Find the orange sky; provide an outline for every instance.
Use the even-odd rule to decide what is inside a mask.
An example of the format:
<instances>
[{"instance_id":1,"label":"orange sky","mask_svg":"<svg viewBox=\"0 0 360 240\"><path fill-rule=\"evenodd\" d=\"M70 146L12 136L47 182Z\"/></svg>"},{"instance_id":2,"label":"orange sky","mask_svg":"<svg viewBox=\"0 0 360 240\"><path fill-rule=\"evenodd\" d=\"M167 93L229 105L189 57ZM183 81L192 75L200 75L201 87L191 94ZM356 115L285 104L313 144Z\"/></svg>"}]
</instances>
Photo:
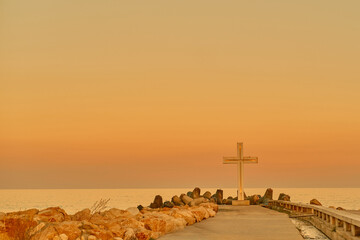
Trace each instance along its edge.
<instances>
[{"instance_id":1,"label":"orange sky","mask_svg":"<svg viewBox=\"0 0 360 240\"><path fill-rule=\"evenodd\" d=\"M244 155L259 156L259 165L245 165L245 187L360 187L360 28L359 1L248 1L100 1L90 0L68 1L32 1L0 0L0 188L111 188L134 187L236 187L236 166L222 164L222 156L236 155L236 141L244 141Z\"/></svg>"}]
</instances>

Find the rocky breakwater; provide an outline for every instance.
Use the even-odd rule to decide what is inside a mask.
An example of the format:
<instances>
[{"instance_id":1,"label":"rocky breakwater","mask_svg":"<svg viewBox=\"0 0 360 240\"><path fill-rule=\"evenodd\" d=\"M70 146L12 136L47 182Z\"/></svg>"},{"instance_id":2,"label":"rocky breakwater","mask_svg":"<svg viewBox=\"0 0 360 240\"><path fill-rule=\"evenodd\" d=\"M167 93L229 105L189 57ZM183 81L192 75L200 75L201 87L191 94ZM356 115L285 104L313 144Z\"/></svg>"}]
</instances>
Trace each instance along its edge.
<instances>
[{"instance_id":1,"label":"rocky breakwater","mask_svg":"<svg viewBox=\"0 0 360 240\"><path fill-rule=\"evenodd\" d=\"M192 204L179 203L177 198L173 199L178 205L170 204L171 207L163 207L167 204L162 202L161 196L157 196L154 201L155 204L163 204L156 208L145 207L131 208L126 210L122 210L114 208L104 211L93 212L89 209L85 209L73 215L69 215L62 209L58 207L53 207L42 210L32 209L24 211L0 214L0 239L3 240L105 240L144 240L155 239L167 233L172 232L214 216L218 210L218 206L214 203L191 200ZM156 207L153 203L152 207Z\"/></svg>"}]
</instances>

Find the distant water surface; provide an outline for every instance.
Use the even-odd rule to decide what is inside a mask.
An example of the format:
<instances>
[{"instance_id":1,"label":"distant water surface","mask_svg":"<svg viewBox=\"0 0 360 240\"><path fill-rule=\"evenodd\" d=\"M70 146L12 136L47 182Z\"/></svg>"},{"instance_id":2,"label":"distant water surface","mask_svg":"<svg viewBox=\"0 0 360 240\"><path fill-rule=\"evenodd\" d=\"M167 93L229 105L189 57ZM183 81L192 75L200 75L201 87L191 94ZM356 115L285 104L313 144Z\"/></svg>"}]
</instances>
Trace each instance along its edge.
<instances>
[{"instance_id":1,"label":"distant water surface","mask_svg":"<svg viewBox=\"0 0 360 240\"><path fill-rule=\"evenodd\" d=\"M6 212L23 210L33 208L42 209L53 206L59 206L71 214L76 212L85 208L90 208L94 203L102 198L105 199L111 198L108 206L123 209L140 205L148 206L153 201L154 196L158 194L162 196L164 200L170 200L173 195L179 195L193 189L182 189L178 188L172 189L167 189L161 188L159 189L26 189L0 190L0 212ZM340 206L349 210L360 210L360 188L274 188L274 198L277 198L280 193L285 193L291 195L291 201L296 202L308 203L312 198L316 198L325 206ZM263 195L267 188L247 188L245 191L247 195L259 194ZM236 188L224 188L224 197L236 196ZM217 190L214 188L202 188L201 192L209 191L213 194Z\"/></svg>"}]
</instances>

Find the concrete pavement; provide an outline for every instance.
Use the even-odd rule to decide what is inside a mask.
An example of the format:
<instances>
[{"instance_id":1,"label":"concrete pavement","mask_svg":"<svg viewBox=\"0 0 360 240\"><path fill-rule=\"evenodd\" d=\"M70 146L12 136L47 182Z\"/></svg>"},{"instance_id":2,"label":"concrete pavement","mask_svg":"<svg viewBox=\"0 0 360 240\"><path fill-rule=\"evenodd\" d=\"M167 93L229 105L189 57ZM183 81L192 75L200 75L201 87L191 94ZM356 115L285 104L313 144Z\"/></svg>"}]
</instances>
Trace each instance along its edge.
<instances>
[{"instance_id":1,"label":"concrete pavement","mask_svg":"<svg viewBox=\"0 0 360 240\"><path fill-rule=\"evenodd\" d=\"M219 211L216 216L187 227L183 230L168 234L158 239L161 240L215 240L219 239L224 240L296 240L304 240L286 214L281 213L258 206L219 206Z\"/></svg>"}]
</instances>

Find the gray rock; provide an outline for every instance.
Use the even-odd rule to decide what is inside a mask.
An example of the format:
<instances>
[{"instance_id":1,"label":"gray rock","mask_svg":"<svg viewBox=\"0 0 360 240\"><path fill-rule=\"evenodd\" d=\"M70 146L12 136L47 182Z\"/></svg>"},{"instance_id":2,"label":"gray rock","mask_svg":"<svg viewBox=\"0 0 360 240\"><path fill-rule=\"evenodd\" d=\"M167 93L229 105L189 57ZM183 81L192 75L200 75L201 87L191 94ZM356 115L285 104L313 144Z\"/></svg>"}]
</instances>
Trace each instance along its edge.
<instances>
[{"instance_id":1,"label":"gray rock","mask_svg":"<svg viewBox=\"0 0 360 240\"><path fill-rule=\"evenodd\" d=\"M190 197L184 194L183 193L180 197L180 198L185 205L188 205L193 199Z\"/></svg>"},{"instance_id":2,"label":"gray rock","mask_svg":"<svg viewBox=\"0 0 360 240\"><path fill-rule=\"evenodd\" d=\"M174 204L173 203L169 201L165 201L163 207L172 208L174 207Z\"/></svg>"},{"instance_id":3,"label":"gray rock","mask_svg":"<svg viewBox=\"0 0 360 240\"><path fill-rule=\"evenodd\" d=\"M222 204L223 196L223 190L219 189L218 188L215 194L215 197L217 201L217 204Z\"/></svg>"},{"instance_id":4,"label":"gray rock","mask_svg":"<svg viewBox=\"0 0 360 240\"><path fill-rule=\"evenodd\" d=\"M183 206L184 204L181 200L177 195L176 195L172 197L172 202L175 204L173 205L179 206Z\"/></svg>"},{"instance_id":5,"label":"gray rock","mask_svg":"<svg viewBox=\"0 0 360 240\"><path fill-rule=\"evenodd\" d=\"M284 193L280 193L279 198L278 196L278 200L289 201L290 201L290 196Z\"/></svg>"},{"instance_id":6,"label":"gray rock","mask_svg":"<svg viewBox=\"0 0 360 240\"><path fill-rule=\"evenodd\" d=\"M163 205L163 201L161 196L160 195L156 195L154 199L154 202L150 204L150 208L161 208Z\"/></svg>"},{"instance_id":7,"label":"gray rock","mask_svg":"<svg viewBox=\"0 0 360 240\"><path fill-rule=\"evenodd\" d=\"M191 197L192 199L193 198L192 195L193 197L193 193L190 191L188 191L187 194L187 196Z\"/></svg>"},{"instance_id":8,"label":"gray rock","mask_svg":"<svg viewBox=\"0 0 360 240\"><path fill-rule=\"evenodd\" d=\"M208 191L206 191L203 195L204 198L210 199L211 197L211 193Z\"/></svg>"},{"instance_id":9,"label":"gray rock","mask_svg":"<svg viewBox=\"0 0 360 240\"><path fill-rule=\"evenodd\" d=\"M263 197L261 197L259 203L260 201L260 204L268 205L269 201L272 200L273 200L273 190L270 188L268 188L265 193Z\"/></svg>"},{"instance_id":10,"label":"gray rock","mask_svg":"<svg viewBox=\"0 0 360 240\"><path fill-rule=\"evenodd\" d=\"M193 199L189 204L189 206L196 206L202 203L204 203L208 201L208 200L203 197L198 197L200 198Z\"/></svg>"},{"instance_id":11,"label":"gray rock","mask_svg":"<svg viewBox=\"0 0 360 240\"><path fill-rule=\"evenodd\" d=\"M270 188L268 188L265 193L263 197L264 198L271 200L273 200L273 190Z\"/></svg>"},{"instance_id":12,"label":"gray rock","mask_svg":"<svg viewBox=\"0 0 360 240\"><path fill-rule=\"evenodd\" d=\"M260 199L259 195L254 195L250 196L246 199L250 201L250 205L259 205L260 201Z\"/></svg>"},{"instance_id":13,"label":"gray rock","mask_svg":"<svg viewBox=\"0 0 360 240\"><path fill-rule=\"evenodd\" d=\"M200 196L200 192L201 192L200 188L196 187L196 189L195 187L192 193L192 198L195 199L199 198Z\"/></svg>"}]
</instances>

